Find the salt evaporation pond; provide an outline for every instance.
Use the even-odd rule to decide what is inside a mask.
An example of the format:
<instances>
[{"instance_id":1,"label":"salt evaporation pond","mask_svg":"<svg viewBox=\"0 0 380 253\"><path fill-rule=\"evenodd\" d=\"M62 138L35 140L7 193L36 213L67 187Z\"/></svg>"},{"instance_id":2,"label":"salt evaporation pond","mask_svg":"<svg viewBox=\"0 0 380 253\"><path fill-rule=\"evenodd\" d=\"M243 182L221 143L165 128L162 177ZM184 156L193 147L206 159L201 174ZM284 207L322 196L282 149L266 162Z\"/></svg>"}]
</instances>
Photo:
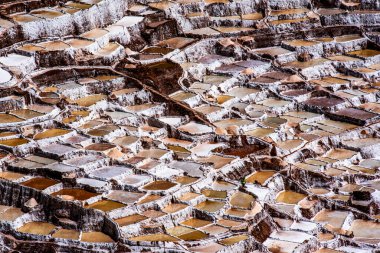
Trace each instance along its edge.
<instances>
[{"instance_id":1,"label":"salt evaporation pond","mask_svg":"<svg viewBox=\"0 0 380 253\"><path fill-rule=\"evenodd\" d=\"M12 79L12 77L10 73L0 68L0 85L3 84L7 83L8 82Z\"/></svg>"}]
</instances>

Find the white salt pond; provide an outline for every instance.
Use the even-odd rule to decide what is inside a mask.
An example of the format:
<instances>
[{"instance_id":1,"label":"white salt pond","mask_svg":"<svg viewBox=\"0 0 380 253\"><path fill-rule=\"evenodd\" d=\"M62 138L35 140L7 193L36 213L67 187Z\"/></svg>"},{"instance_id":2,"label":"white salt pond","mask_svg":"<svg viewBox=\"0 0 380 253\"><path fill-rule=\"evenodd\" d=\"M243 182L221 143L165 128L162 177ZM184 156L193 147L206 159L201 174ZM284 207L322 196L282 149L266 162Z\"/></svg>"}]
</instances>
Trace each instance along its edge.
<instances>
[{"instance_id":1,"label":"white salt pond","mask_svg":"<svg viewBox=\"0 0 380 253\"><path fill-rule=\"evenodd\" d=\"M0 68L0 84L3 84L8 82L12 79L12 75L8 72Z\"/></svg>"}]
</instances>

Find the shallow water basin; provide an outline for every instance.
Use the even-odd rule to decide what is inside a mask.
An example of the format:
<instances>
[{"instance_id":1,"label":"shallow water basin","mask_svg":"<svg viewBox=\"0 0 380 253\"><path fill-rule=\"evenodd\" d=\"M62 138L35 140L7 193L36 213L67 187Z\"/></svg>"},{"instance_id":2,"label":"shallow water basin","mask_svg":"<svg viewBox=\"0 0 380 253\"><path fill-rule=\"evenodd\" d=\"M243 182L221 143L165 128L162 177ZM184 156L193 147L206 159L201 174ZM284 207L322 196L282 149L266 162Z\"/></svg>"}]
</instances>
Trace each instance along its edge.
<instances>
[{"instance_id":1,"label":"shallow water basin","mask_svg":"<svg viewBox=\"0 0 380 253\"><path fill-rule=\"evenodd\" d=\"M316 41L300 40L294 40L290 41L286 41L282 43L295 47L302 47L313 46L318 44L321 43Z\"/></svg>"},{"instance_id":2,"label":"shallow water basin","mask_svg":"<svg viewBox=\"0 0 380 253\"><path fill-rule=\"evenodd\" d=\"M43 190L58 183L59 183L59 181L47 178L38 177L34 178L33 178L19 184L39 190Z\"/></svg>"},{"instance_id":3,"label":"shallow water basin","mask_svg":"<svg viewBox=\"0 0 380 253\"><path fill-rule=\"evenodd\" d=\"M253 206L255 199L254 197L246 193L245 193L238 191L231 196L230 200L230 204L235 207L242 208L250 209Z\"/></svg>"},{"instance_id":4,"label":"shallow water basin","mask_svg":"<svg viewBox=\"0 0 380 253\"><path fill-rule=\"evenodd\" d=\"M360 50L349 52L348 54L364 58L367 58L379 55L380 53L380 51L371 49L363 49L365 50Z\"/></svg>"},{"instance_id":5,"label":"shallow water basin","mask_svg":"<svg viewBox=\"0 0 380 253\"><path fill-rule=\"evenodd\" d=\"M132 214L134 215L125 216L127 217L120 218L113 220L120 226L126 226L137 223L139 222L147 219L147 217L139 214Z\"/></svg>"},{"instance_id":6,"label":"shallow water basin","mask_svg":"<svg viewBox=\"0 0 380 253\"><path fill-rule=\"evenodd\" d=\"M220 240L219 243L223 244L221 245L229 246L244 240L248 239L248 236L246 235L237 235L235 236L234 236Z\"/></svg>"},{"instance_id":7,"label":"shallow water basin","mask_svg":"<svg viewBox=\"0 0 380 253\"><path fill-rule=\"evenodd\" d=\"M83 232L82 234L81 241L85 242L102 243L113 243L114 241L111 237L101 232Z\"/></svg>"},{"instance_id":8,"label":"shallow water basin","mask_svg":"<svg viewBox=\"0 0 380 253\"><path fill-rule=\"evenodd\" d=\"M228 157L224 157L217 155L211 155L210 157L204 158L199 158L198 161L205 163L211 163L213 164L215 169L219 169L228 164L234 160L236 159L234 158Z\"/></svg>"},{"instance_id":9,"label":"shallow water basin","mask_svg":"<svg viewBox=\"0 0 380 253\"><path fill-rule=\"evenodd\" d=\"M175 181L180 184L183 185L185 185L190 184L195 182L200 178L185 176L181 176L183 177L178 177Z\"/></svg>"},{"instance_id":10,"label":"shallow water basin","mask_svg":"<svg viewBox=\"0 0 380 253\"><path fill-rule=\"evenodd\" d=\"M163 197L160 195L150 194L146 196L139 200L137 204L143 204L158 200L159 199Z\"/></svg>"},{"instance_id":11,"label":"shallow water basin","mask_svg":"<svg viewBox=\"0 0 380 253\"><path fill-rule=\"evenodd\" d=\"M51 128L53 129L49 129L37 134L34 136L34 140L39 140L49 138L56 137L67 134L71 132L71 130L62 129L56 128Z\"/></svg>"},{"instance_id":12,"label":"shallow water basin","mask_svg":"<svg viewBox=\"0 0 380 253\"><path fill-rule=\"evenodd\" d=\"M188 227L196 228L203 227L207 225L212 224L212 222L205 220L203 220L195 218L190 218L192 219L189 219L183 222L181 222L181 225L190 226Z\"/></svg>"},{"instance_id":13,"label":"shallow water basin","mask_svg":"<svg viewBox=\"0 0 380 253\"><path fill-rule=\"evenodd\" d=\"M30 142L26 139L22 138L12 138L14 139L10 139L0 140L0 145L8 146L10 147L14 147L28 143Z\"/></svg>"},{"instance_id":14,"label":"shallow water basin","mask_svg":"<svg viewBox=\"0 0 380 253\"><path fill-rule=\"evenodd\" d=\"M228 101L229 100L234 99L232 98L236 98L234 96L224 95L220 95L216 97L216 100L218 104L222 104Z\"/></svg>"},{"instance_id":15,"label":"shallow water basin","mask_svg":"<svg viewBox=\"0 0 380 253\"><path fill-rule=\"evenodd\" d=\"M22 119L17 117L10 114L0 113L0 124L9 123L14 123L23 121Z\"/></svg>"},{"instance_id":16,"label":"shallow water basin","mask_svg":"<svg viewBox=\"0 0 380 253\"><path fill-rule=\"evenodd\" d=\"M57 51L64 50L70 48L70 45L67 44L61 41L48 41L50 42L45 42L37 44L37 45L45 48L46 50L51 51Z\"/></svg>"},{"instance_id":17,"label":"shallow water basin","mask_svg":"<svg viewBox=\"0 0 380 253\"><path fill-rule=\"evenodd\" d=\"M196 198L199 196L200 196L200 194L192 192L188 192L184 194L180 197L179 196L179 200L184 201L182 202L186 202Z\"/></svg>"},{"instance_id":18,"label":"shallow water basin","mask_svg":"<svg viewBox=\"0 0 380 253\"><path fill-rule=\"evenodd\" d=\"M351 226L350 230L353 231L354 237L358 238L358 237L362 238L373 239L380 239L380 223L374 222L375 221L359 220L354 220Z\"/></svg>"},{"instance_id":19,"label":"shallow water basin","mask_svg":"<svg viewBox=\"0 0 380 253\"><path fill-rule=\"evenodd\" d=\"M223 199L227 197L227 192L225 191L220 191L209 189L204 189L200 192L205 196L211 198L218 198Z\"/></svg>"},{"instance_id":20,"label":"shallow water basin","mask_svg":"<svg viewBox=\"0 0 380 253\"><path fill-rule=\"evenodd\" d=\"M97 193L89 192L85 190L77 188L74 188L70 189L63 189L57 192L50 194L53 196L58 196L64 199L71 200L78 200L83 201L95 196L100 195Z\"/></svg>"},{"instance_id":21,"label":"shallow water basin","mask_svg":"<svg viewBox=\"0 0 380 253\"><path fill-rule=\"evenodd\" d=\"M107 196L107 198L118 202L129 204L131 204L137 201L145 195L145 193L137 192L131 192L120 190L112 190Z\"/></svg>"},{"instance_id":22,"label":"shallow water basin","mask_svg":"<svg viewBox=\"0 0 380 253\"><path fill-rule=\"evenodd\" d=\"M18 109L20 110L15 110L10 112L11 114L23 119L27 120L30 119L37 117L43 116L45 114L37 112L32 110L26 109Z\"/></svg>"},{"instance_id":23,"label":"shallow water basin","mask_svg":"<svg viewBox=\"0 0 380 253\"><path fill-rule=\"evenodd\" d=\"M87 107L93 105L98 102L107 98L107 96L102 94L93 94L95 95L90 95L86 97L80 98L73 101L76 104L80 106Z\"/></svg>"},{"instance_id":24,"label":"shallow water basin","mask_svg":"<svg viewBox=\"0 0 380 253\"><path fill-rule=\"evenodd\" d=\"M215 201L205 200L207 201L202 202L195 206L195 208L203 211L212 212L216 212L222 208L225 204L224 202Z\"/></svg>"},{"instance_id":25,"label":"shallow water basin","mask_svg":"<svg viewBox=\"0 0 380 253\"><path fill-rule=\"evenodd\" d=\"M56 227L56 226L50 223L34 221L35 222L30 222L25 224L19 228L18 227L17 231L25 233L41 235L47 235L51 233Z\"/></svg>"},{"instance_id":26,"label":"shallow water basin","mask_svg":"<svg viewBox=\"0 0 380 253\"><path fill-rule=\"evenodd\" d=\"M168 205L164 208L161 210L167 213L174 213L187 207L188 207L188 205L179 203L172 203Z\"/></svg>"},{"instance_id":27,"label":"shallow water basin","mask_svg":"<svg viewBox=\"0 0 380 253\"><path fill-rule=\"evenodd\" d=\"M205 233L189 228L182 226L178 226L167 229L167 231L168 233L179 238L183 240L190 241L198 240L206 238L207 236Z\"/></svg>"},{"instance_id":28,"label":"shallow water basin","mask_svg":"<svg viewBox=\"0 0 380 253\"><path fill-rule=\"evenodd\" d=\"M146 241L151 242L175 242L180 240L170 235L159 233L161 234L155 234L143 235L130 238L129 239L129 240L134 241L142 242Z\"/></svg>"},{"instance_id":29,"label":"shallow water basin","mask_svg":"<svg viewBox=\"0 0 380 253\"><path fill-rule=\"evenodd\" d=\"M0 178L8 180L13 181L17 180L25 176L25 174L18 173L9 171L4 171L6 172L0 172Z\"/></svg>"},{"instance_id":30,"label":"shallow water basin","mask_svg":"<svg viewBox=\"0 0 380 253\"><path fill-rule=\"evenodd\" d=\"M106 212L111 211L115 209L121 208L127 206L121 203L109 200L100 200L100 201L93 203L89 205L86 205L85 208L89 208L96 209Z\"/></svg>"},{"instance_id":31,"label":"shallow water basin","mask_svg":"<svg viewBox=\"0 0 380 253\"><path fill-rule=\"evenodd\" d=\"M60 238L74 240L79 240L80 232L76 230L66 229L61 228L54 232L52 236L54 238Z\"/></svg>"},{"instance_id":32,"label":"shallow water basin","mask_svg":"<svg viewBox=\"0 0 380 253\"><path fill-rule=\"evenodd\" d=\"M171 188L177 184L171 182L162 180L157 180L159 181L155 181L144 186L143 189L148 190L166 190Z\"/></svg>"},{"instance_id":33,"label":"shallow water basin","mask_svg":"<svg viewBox=\"0 0 380 253\"><path fill-rule=\"evenodd\" d=\"M308 196L307 195L288 190L286 190L278 193L278 194L276 197L276 201L281 203L292 204L296 204L301 200Z\"/></svg>"},{"instance_id":34,"label":"shallow water basin","mask_svg":"<svg viewBox=\"0 0 380 253\"><path fill-rule=\"evenodd\" d=\"M11 16L10 16L14 21L21 24L24 23L32 22L41 20L43 20L35 16L27 14L16 14Z\"/></svg>"},{"instance_id":35,"label":"shallow water basin","mask_svg":"<svg viewBox=\"0 0 380 253\"><path fill-rule=\"evenodd\" d=\"M261 185L263 185L267 179L268 180L271 177L277 172L275 171L270 170L268 171L265 170L261 171L257 171L252 174L246 178L246 182L249 183L258 183Z\"/></svg>"},{"instance_id":36,"label":"shallow water basin","mask_svg":"<svg viewBox=\"0 0 380 253\"><path fill-rule=\"evenodd\" d=\"M61 12L53 10L47 9L41 9L37 10L34 10L29 13L34 15L38 17L47 19L51 19L59 17L63 15Z\"/></svg>"},{"instance_id":37,"label":"shallow water basin","mask_svg":"<svg viewBox=\"0 0 380 253\"><path fill-rule=\"evenodd\" d=\"M45 48L41 47L31 44L28 44L24 45L16 49L26 52L30 52L31 53L44 50L44 49Z\"/></svg>"},{"instance_id":38,"label":"shallow water basin","mask_svg":"<svg viewBox=\"0 0 380 253\"><path fill-rule=\"evenodd\" d=\"M71 39L64 41L72 47L78 49L87 47L93 44L94 42L89 40L79 39Z\"/></svg>"}]
</instances>

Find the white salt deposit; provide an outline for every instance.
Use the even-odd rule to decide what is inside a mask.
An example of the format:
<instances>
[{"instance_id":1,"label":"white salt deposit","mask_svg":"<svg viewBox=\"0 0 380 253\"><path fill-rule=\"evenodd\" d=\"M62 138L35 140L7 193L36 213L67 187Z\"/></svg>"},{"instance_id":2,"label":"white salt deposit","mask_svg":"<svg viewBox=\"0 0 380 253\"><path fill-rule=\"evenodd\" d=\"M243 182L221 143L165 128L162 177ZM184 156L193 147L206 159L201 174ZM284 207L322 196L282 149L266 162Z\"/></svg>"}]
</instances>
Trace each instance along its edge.
<instances>
[{"instance_id":1,"label":"white salt deposit","mask_svg":"<svg viewBox=\"0 0 380 253\"><path fill-rule=\"evenodd\" d=\"M8 72L0 68L0 84L3 84L8 82L12 79L12 75Z\"/></svg>"}]
</instances>

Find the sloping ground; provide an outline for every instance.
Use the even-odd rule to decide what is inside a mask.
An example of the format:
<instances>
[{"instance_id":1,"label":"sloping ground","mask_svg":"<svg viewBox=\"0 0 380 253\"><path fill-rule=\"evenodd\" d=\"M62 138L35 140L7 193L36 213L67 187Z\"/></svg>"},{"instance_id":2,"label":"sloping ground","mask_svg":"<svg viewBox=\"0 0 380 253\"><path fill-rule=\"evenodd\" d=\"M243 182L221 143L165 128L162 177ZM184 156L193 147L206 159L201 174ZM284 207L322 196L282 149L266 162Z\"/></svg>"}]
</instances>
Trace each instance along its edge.
<instances>
[{"instance_id":1,"label":"sloping ground","mask_svg":"<svg viewBox=\"0 0 380 253\"><path fill-rule=\"evenodd\" d=\"M379 246L380 192L380 120L380 64L379 7L376 1L258 0L142 1L87 0L73 1L0 1L0 252L375 252Z\"/></svg>"}]
</instances>

